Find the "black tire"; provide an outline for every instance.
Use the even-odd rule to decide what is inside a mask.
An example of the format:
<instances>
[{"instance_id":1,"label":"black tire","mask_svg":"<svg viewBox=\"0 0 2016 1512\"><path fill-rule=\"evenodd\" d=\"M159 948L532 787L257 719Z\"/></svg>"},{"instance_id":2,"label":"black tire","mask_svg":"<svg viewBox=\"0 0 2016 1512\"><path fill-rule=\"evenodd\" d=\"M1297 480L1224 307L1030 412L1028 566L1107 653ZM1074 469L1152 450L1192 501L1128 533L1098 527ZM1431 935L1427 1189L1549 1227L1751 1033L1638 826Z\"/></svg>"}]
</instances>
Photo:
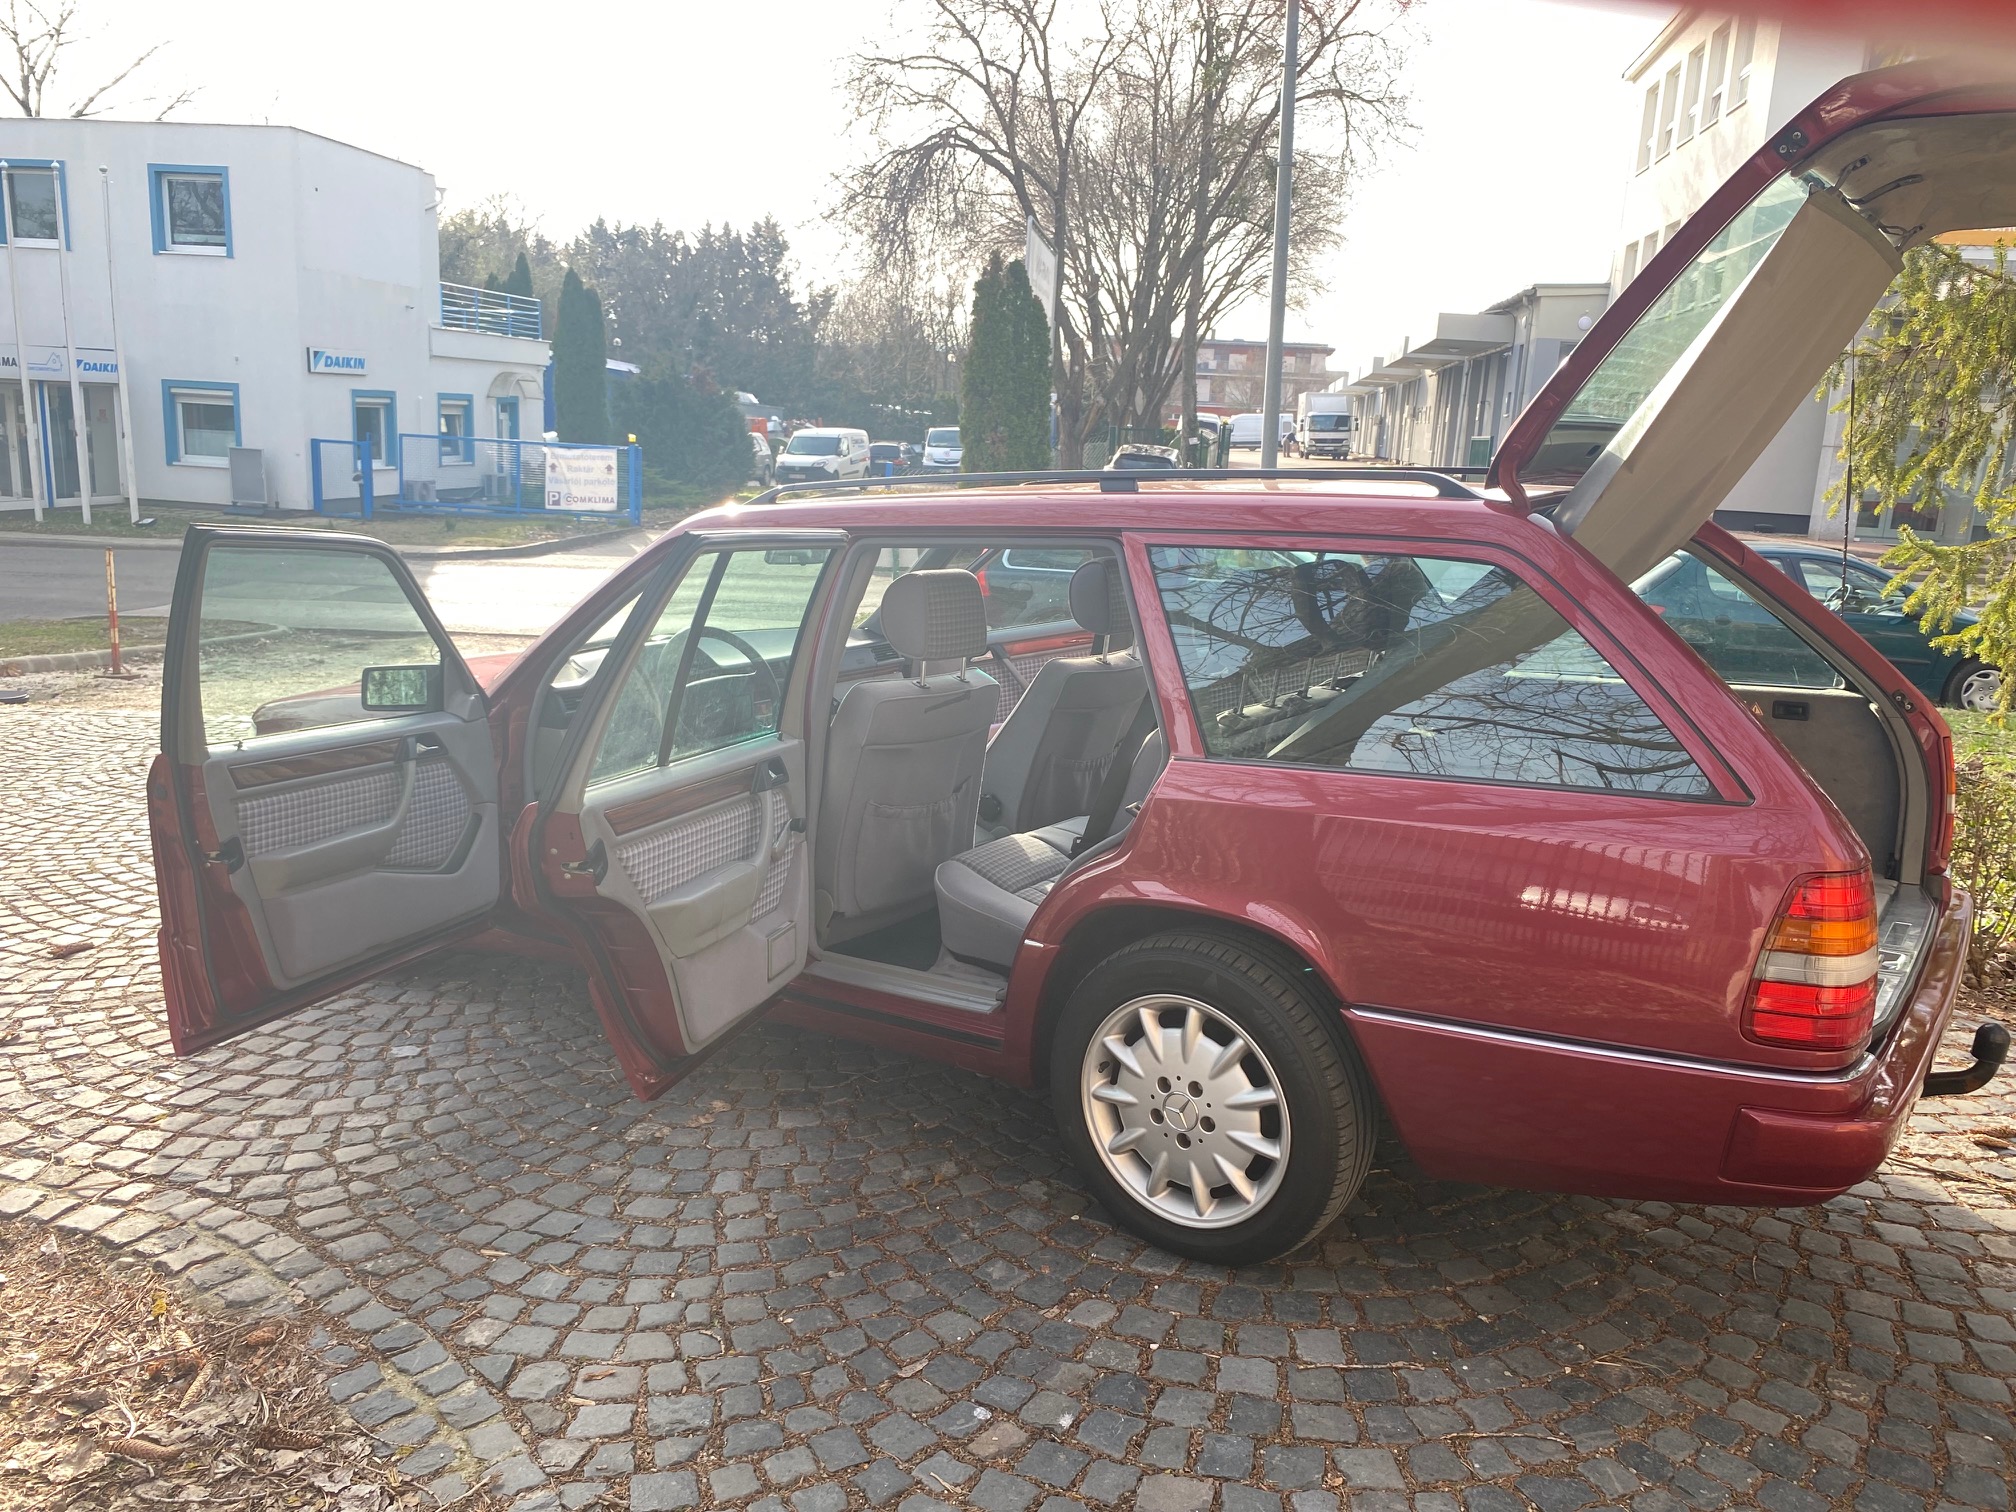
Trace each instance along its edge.
<instances>
[{"instance_id":1,"label":"black tire","mask_svg":"<svg viewBox=\"0 0 2016 1512\"><path fill-rule=\"evenodd\" d=\"M1979 659L1970 659L1961 663L1950 676L1945 687L1941 701L1946 706L1952 708L1966 708L1963 698L1963 692L1969 680L1977 674L1991 670Z\"/></svg>"},{"instance_id":2,"label":"black tire","mask_svg":"<svg viewBox=\"0 0 2016 1512\"><path fill-rule=\"evenodd\" d=\"M1275 1259L1315 1238L1343 1212L1369 1172L1375 1143L1376 1101L1365 1067L1342 1027L1336 1008L1300 983L1300 969L1265 952L1204 933L1173 932L1134 942L1098 965L1077 984L1061 1012L1051 1048L1051 1096L1062 1138L1101 1202L1122 1225L1168 1252L1229 1267ZM1197 1228L1165 1218L1115 1178L1094 1146L1081 1094L1087 1046L1111 1013L1135 998L1171 993L1207 1004L1263 1052L1271 1065L1293 1129L1279 1186L1252 1216L1226 1227Z\"/></svg>"}]
</instances>

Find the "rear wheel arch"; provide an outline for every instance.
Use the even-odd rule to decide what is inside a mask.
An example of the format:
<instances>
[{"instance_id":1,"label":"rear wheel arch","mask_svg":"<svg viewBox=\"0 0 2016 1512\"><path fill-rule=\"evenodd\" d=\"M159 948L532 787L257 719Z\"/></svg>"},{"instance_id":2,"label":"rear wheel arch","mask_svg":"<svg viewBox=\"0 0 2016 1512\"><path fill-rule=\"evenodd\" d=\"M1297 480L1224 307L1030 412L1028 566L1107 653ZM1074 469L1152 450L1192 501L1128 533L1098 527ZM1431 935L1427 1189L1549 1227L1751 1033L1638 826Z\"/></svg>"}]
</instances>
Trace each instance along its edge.
<instances>
[{"instance_id":1,"label":"rear wheel arch","mask_svg":"<svg viewBox=\"0 0 2016 1512\"><path fill-rule=\"evenodd\" d=\"M1353 1041L1341 1009L1346 1000L1333 976L1320 964L1315 952L1283 933L1207 911L1148 904L1116 904L1098 909L1079 921L1061 944L1058 959L1045 980L1031 1043L1030 1070L1039 1086L1048 1072L1057 1023L1073 990L1097 965L1139 940L1174 931L1206 936L1263 958L1287 976L1309 985L1336 1014L1326 1016L1347 1045Z\"/></svg>"}]
</instances>

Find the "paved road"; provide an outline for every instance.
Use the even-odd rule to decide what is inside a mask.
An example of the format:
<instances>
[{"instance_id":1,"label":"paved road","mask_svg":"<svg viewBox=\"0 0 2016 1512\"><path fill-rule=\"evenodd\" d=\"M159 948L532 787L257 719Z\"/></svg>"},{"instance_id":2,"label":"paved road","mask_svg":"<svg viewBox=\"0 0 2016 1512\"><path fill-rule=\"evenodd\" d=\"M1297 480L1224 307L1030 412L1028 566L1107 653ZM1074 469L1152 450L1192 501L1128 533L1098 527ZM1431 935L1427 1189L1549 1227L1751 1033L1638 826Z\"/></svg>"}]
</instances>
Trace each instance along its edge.
<instances>
[{"instance_id":1,"label":"paved road","mask_svg":"<svg viewBox=\"0 0 2016 1512\"><path fill-rule=\"evenodd\" d=\"M154 956L153 888L140 795L152 721L144 712L33 706L0 717L0 1211L136 1251L229 1307L294 1307L322 1319L317 1344L354 1419L444 1499L484 1482L520 1512L582 1507L1029 1512L1516 1512L2008 1508L2016 1344L2016 1186L2010 1093L1922 1110L1882 1178L1821 1208L1772 1212L1574 1199L1429 1182L1389 1145L1363 1194L1332 1231L1286 1264L1231 1272L1177 1261L1116 1231L1067 1167L1041 1100L965 1074L805 1033L760 1027L650 1106L627 1095L575 971L465 953L427 961L184 1062L168 1056Z\"/></svg>"},{"instance_id":2,"label":"paved road","mask_svg":"<svg viewBox=\"0 0 2016 1512\"><path fill-rule=\"evenodd\" d=\"M538 635L639 550L642 536L572 552L521 558L415 561L412 565L424 591L451 632ZM0 620L102 614L104 609L103 548L18 544L0 536ZM128 616L166 614L180 554L177 550L135 549L116 553L121 611Z\"/></svg>"}]
</instances>

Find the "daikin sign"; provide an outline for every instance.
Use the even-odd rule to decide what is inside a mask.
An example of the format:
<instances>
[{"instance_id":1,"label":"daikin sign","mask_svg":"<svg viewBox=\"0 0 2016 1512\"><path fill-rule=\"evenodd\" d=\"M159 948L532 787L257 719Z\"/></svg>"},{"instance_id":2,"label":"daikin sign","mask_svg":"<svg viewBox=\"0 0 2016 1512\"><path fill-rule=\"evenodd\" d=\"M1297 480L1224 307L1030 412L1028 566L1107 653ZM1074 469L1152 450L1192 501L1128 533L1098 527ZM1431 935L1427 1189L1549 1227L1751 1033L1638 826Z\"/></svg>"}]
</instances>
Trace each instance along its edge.
<instances>
[{"instance_id":1,"label":"daikin sign","mask_svg":"<svg viewBox=\"0 0 2016 1512\"><path fill-rule=\"evenodd\" d=\"M367 362L363 355L341 353L327 349L309 347L307 351L307 365L310 373L335 374L353 376L366 374Z\"/></svg>"}]
</instances>

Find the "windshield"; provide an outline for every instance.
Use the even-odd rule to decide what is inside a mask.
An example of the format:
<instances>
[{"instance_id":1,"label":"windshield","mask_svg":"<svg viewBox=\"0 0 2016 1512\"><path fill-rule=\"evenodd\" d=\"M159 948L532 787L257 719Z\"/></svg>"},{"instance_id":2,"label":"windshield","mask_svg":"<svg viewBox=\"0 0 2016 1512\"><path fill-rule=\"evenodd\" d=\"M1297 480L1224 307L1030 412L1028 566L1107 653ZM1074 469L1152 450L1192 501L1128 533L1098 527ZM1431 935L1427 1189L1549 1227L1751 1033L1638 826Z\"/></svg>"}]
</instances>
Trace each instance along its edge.
<instances>
[{"instance_id":1,"label":"windshield","mask_svg":"<svg viewBox=\"0 0 2016 1512\"><path fill-rule=\"evenodd\" d=\"M785 449L787 453L795 455L837 455L841 449L841 439L830 435L818 436L800 433L793 436Z\"/></svg>"},{"instance_id":2,"label":"windshield","mask_svg":"<svg viewBox=\"0 0 2016 1512\"><path fill-rule=\"evenodd\" d=\"M1519 471L1522 483L1571 483L1589 469L1611 439L1677 367L1690 348L1768 254L1808 195L1803 181L1781 177L1746 207L1666 288L1581 385L1531 462Z\"/></svg>"},{"instance_id":3,"label":"windshield","mask_svg":"<svg viewBox=\"0 0 2016 1512\"><path fill-rule=\"evenodd\" d=\"M1314 413L1307 418L1311 431L1328 431L1347 429L1349 421L1348 416L1338 413Z\"/></svg>"},{"instance_id":4,"label":"windshield","mask_svg":"<svg viewBox=\"0 0 2016 1512\"><path fill-rule=\"evenodd\" d=\"M926 446L941 448L958 447L960 443L958 428L935 428L927 431L925 442Z\"/></svg>"}]
</instances>

